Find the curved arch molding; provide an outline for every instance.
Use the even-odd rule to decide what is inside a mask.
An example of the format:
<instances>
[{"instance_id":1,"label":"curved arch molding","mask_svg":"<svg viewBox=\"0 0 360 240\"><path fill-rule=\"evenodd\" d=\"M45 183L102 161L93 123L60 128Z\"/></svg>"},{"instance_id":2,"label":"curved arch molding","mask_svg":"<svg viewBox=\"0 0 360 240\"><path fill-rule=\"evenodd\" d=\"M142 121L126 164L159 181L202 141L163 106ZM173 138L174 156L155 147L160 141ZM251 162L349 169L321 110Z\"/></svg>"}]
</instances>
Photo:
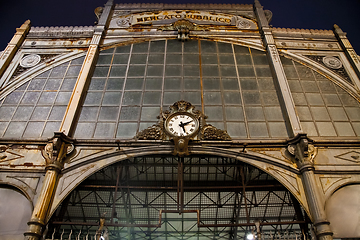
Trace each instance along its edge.
<instances>
[{"instance_id":1,"label":"curved arch molding","mask_svg":"<svg viewBox=\"0 0 360 240\"><path fill-rule=\"evenodd\" d=\"M173 146L167 145L165 146L153 146L132 148L102 147L81 147L77 148L76 153L64 167L63 174L59 182L54 199L49 218L63 200L85 179L101 169L114 163L134 157L150 155L161 155L159 154L171 155L173 151ZM249 149L244 152L242 148L227 149L212 147L193 146L189 149L192 154L197 154L230 157L254 166L266 172L274 177L290 191L294 195L308 212L308 208L300 176L298 171L292 162L281 155L282 149L267 149L260 151L257 149Z\"/></svg>"}]
</instances>

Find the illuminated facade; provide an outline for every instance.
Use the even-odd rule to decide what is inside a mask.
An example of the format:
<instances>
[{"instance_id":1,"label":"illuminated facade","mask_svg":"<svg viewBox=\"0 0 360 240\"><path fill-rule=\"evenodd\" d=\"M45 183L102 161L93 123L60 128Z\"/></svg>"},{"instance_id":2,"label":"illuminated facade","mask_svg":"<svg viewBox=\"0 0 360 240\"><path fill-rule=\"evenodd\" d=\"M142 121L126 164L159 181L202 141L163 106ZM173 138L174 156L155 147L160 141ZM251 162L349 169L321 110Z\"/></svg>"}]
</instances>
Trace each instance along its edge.
<instances>
[{"instance_id":1,"label":"illuminated facade","mask_svg":"<svg viewBox=\"0 0 360 240\"><path fill-rule=\"evenodd\" d=\"M335 25L333 30L308 30L273 28L269 24L273 15L256 0L253 5L203 4L114 4L111 0L95 11L99 23L90 27L31 27L28 20L19 28L0 58L0 200L1 206L0 225L1 239L27 239L163 239L245 239L252 233L256 239L292 238L311 239L355 238L360 236L357 201L359 195L360 129L360 60L342 30Z\"/></svg>"}]
</instances>

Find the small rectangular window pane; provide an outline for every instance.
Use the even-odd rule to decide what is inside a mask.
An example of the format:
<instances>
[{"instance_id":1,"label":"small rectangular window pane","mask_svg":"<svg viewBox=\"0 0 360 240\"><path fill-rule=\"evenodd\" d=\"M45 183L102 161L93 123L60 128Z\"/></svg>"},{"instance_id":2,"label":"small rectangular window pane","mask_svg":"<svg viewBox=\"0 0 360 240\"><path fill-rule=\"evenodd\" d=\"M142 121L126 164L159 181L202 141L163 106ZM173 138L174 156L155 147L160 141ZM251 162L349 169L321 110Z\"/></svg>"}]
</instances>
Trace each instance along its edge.
<instances>
[{"instance_id":1,"label":"small rectangular window pane","mask_svg":"<svg viewBox=\"0 0 360 240\"><path fill-rule=\"evenodd\" d=\"M219 92L210 92L206 91L208 92L204 92L204 104L207 105L220 105L222 104L221 99L221 93Z\"/></svg>"},{"instance_id":2,"label":"small rectangular window pane","mask_svg":"<svg viewBox=\"0 0 360 240\"><path fill-rule=\"evenodd\" d=\"M240 79L240 82L242 90L258 90L258 87L256 79Z\"/></svg>"},{"instance_id":3,"label":"small rectangular window pane","mask_svg":"<svg viewBox=\"0 0 360 240\"><path fill-rule=\"evenodd\" d=\"M208 117L208 121L224 120L223 119L223 115L222 106L205 106L205 115L209 116Z\"/></svg>"},{"instance_id":4,"label":"small rectangular window pane","mask_svg":"<svg viewBox=\"0 0 360 240\"><path fill-rule=\"evenodd\" d=\"M117 107L101 107L99 117L99 121L115 121L117 120L119 108Z\"/></svg>"},{"instance_id":5,"label":"small rectangular window pane","mask_svg":"<svg viewBox=\"0 0 360 240\"><path fill-rule=\"evenodd\" d=\"M146 54L133 54L131 57L130 64L146 64L147 56Z\"/></svg>"},{"instance_id":6,"label":"small rectangular window pane","mask_svg":"<svg viewBox=\"0 0 360 240\"><path fill-rule=\"evenodd\" d=\"M56 98L55 104L67 105L68 104L72 93L70 92L59 92Z\"/></svg>"},{"instance_id":7,"label":"small rectangular window pane","mask_svg":"<svg viewBox=\"0 0 360 240\"><path fill-rule=\"evenodd\" d=\"M235 66L227 65L220 65L220 70L222 78L223 77L236 77L237 75Z\"/></svg>"},{"instance_id":8,"label":"small rectangular window pane","mask_svg":"<svg viewBox=\"0 0 360 240\"><path fill-rule=\"evenodd\" d=\"M130 77L137 77L144 76L145 70L145 65L130 65L128 75ZM112 76L111 73L110 76Z\"/></svg>"},{"instance_id":9,"label":"small rectangular window pane","mask_svg":"<svg viewBox=\"0 0 360 240\"><path fill-rule=\"evenodd\" d=\"M46 120L50 111L51 107L36 107L33 112L32 117L31 115L31 120ZM1 117L1 113L0 115Z\"/></svg>"},{"instance_id":10,"label":"small rectangular window pane","mask_svg":"<svg viewBox=\"0 0 360 240\"><path fill-rule=\"evenodd\" d=\"M190 76L199 77L200 75L200 69L199 65L195 65L196 64L192 65L185 65L184 68L184 76Z\"/></svg>"},{"instance_id":11,"label":"small rectangular window pane","mask_svg":"<svg viewBox=\"0 0 360 240\"><path fill-rule=\"evenodd\" d=\"M126 105L140 105L141 101L141 98L142 92L125 92L124 97L123 104Z\"/></svg>"},{"instance_id":12,"label":"small rectangular window pane","mask_svg":"<svg viewBox=\"0 0 360 240\"><path fill-rule=\"evenodd\" d=\"M218 62L217 55L213 54L202 54L201 58L202 62L202 64L218 64Z\"/></svg>"},{"instance_id":13,"label":"small rectangular window pane","mask_svg":"<svg viewBox=\"0 0 360 240\"><path fill-rule=\"evenodd\" d=\"M148 50L149 42L144 42L136 44L135 45L134 43L132 52L135 53L141 53L148 52Z\"/></svg>"},{"instance_id":14,"label":"small rectangular window pane","mask_svg":"<svg viewBox=\"0 0 360 240\"><path fill-rule=\"evenodd\" d=\"M115 123L97 123L96 126L94 136L96 138L113 138L115 133L115 127L116 127Z\"/></svg>"},{"instance_id":15,"label":"small rectangular window pane","mask_svg":"<svg viewBox=\"0 0 360 240\"><path fill-rule=\"evenodd\" d=\"M21 104L30 104L32 105L36 103L40 95L40 92L26 92L24 95L24 96L21 101ZM47 100L50 100L45 102L49 102L53 102L53 101L55 97L56 93L51 93L51 92L49 93L44 93L44 95L51 95L52 97L53 98ZM6 103L6 100L5 101Z\"/></svg>"},{"instance_id":16,"label":"small rectangular window pane","mask_svg":"<svg viewBox=\"0 0 360 240\"><path fill-rule=\"evenodd\" d=\"M147 71L146 75L149 76L163 76L163 65L149 65L148 64Z\"/></svg>"},{"instance_id":17,"label":"small rectangular window pane","mask_svg":"<svg viewBox=\"0 0 360 240\"><path fill-rule=\"evenodd\" d=\"M165 76L182 76L182 66L180 65L166 65L165 72Z\"/></svg>"},{"instance_id":18,"label":"small rectangular window pane","mask_svg":"<svg viewBox=\"0 0 360 240\"><path fill-rule=\"evenodd\" d=\"M135 136L136 135L137 127L137 123L119 123L117 132L116 137L117 138L131 138Z\"/></svg>"},{"instance_id":19,"label":"small rectangular window pane","mask_svg":"<svg viewBox=\"0 0 360 240\"><path fill-rule=\"evenodd\" d=\"M254 69L251 67L245 66L247 67L238 66L238 72L240 77L255 77Z\"/></svg>"},{"instance_id":20,"label":"small rectangular window pane","mask_svg":"<svg viewBox=\"0 0 360 240\"><path fill-rule=\"evenodd\" d=\"M260 97L260 96L259 92L255 91L244 91L243 94L244 103L247 105L254 104L258 105L261 104Z\"/></svg>"},{"instance_id":21,"label":"small rectangular window pane","mask_svg":"<svg viewBox=\"0 0 360 240\"><path fill-rule=\"evenodd\" d=\"M48 119L51 120L62 120L67 107L65 106L54 106L52 109Z\"/></svg>"},{"instance_id":22,"label":"small rectangular window pane","mask_svg":"<svg viewBox=\"0 0 360 240\"><path fill-rule=\"evenodd\" d=\"M129 54L116 54L114 57L112 65L113 64L127 64L129 60Z\"/></svg>"},{"instance_id":23,"label":"small rectangular window pane","mask_svg":"<svg viewBox=\"0 0 360 240\"><path fill-rule=\"evenodd\" d=\"M7 137L12 138L17 137L17 138L21 137L26 126L26 122L10 122L10 123L4 135L4 137Z\"/></svg>"},{"instance_id":24,"label":"small rectangular window pane","mask_svg":"<svg viewBox=\"0 0 360 240\"><path fill-rule=\"evenodd\" d=\"M335 122L334 124L339 136L355 136L355 134L350 123L346 122Z\"/></svg>"},{"instance_id":25,"label":"small rectangular window pane","mask_svg":"<svg viewBox=\"0 0 360 240\"><path fill-rule=\"evenodd\" d=\"M36 138L40 137L41 134L44 126L44 122L29 122L27 126L23 135L23 137L28 138Z\"/></svg>"},{"instance_id":26,"label":"small rectangular window pane","mask_svg":"<svg viewBox=\"0 0 360 240\"><path fill-rule=\"evenodd\" d=\"M5 121L10 120L16 108L17 107L11 107L1 106L0 111L0 119L1 121Z\"/></svg>"},{"instance_id":27,"label":"small rectangular window pane","mask_svg":"<svg viewBox=\"0 0 360 240\"><path fill-rule=\"evenodd\" d=\"M21 120L26 121L24 120L29 120L30 117L33 110L33 107L29 106L21 107L22 106L18 107L12 119L15 120Z\"/></svg>"},{"instance_id":28,"label":"small rectangular window pane","mask_svg":"<svg viewBox=\"0 0 360 240\"><path fill-rule=\"evenodd\" d=\"M260 123L249 122L248 124L250 137L269 137L268 134L267 127L265 123L259 122Z\"/></svg>"},{"instance_id":29,"label":"small rectangular window pane","mask_svg":"<svg viewBox=\"0 0 360 240\"><path fill-rule=\"evenodd\" d=\"M218 78L203 78L203 86L204 90L219 90L220 86L220 79Z\"/></svg>"},{"instance_id":30,"label":"small rectangular window pane","mask_svg":"<svg viewBox=\"0 0 360 240\"><path fill-rule=\"evenodd\" d=\"M61 89L59 90L64 91L71 91L73 90L77 79L75 78L65 78L61 86Z\"/></svg>"},{"instance_id":31,"label":"small rectangular window pane","mask_svg":"<svg viewBox=\"0 0 360 240\"><path fill-rule=\"evenodd\" d=\"M233 138L245 138L247 137L246 132L245 124L242 122L236 123L238 122L227 122L226 127L227 125L227 131L229 135Z\"/></svg>"},{"instance_id":32,"label":"small rectangular window pane","mask_svg":"<svg viewBox=\"0 0 360 240\"><path fill-rule=\"evenodd\" d=\"M96 67L93 74L94 77L107 77L109 70L109 66L102 67L100 66L96 66Z\"/></svg>"},{"instance_id":33,"label":"small rectangular window pane","mask_svg":"<svg viewBox=\"0 0 360 240\"><path fill-rule=\"evenodd\" d=\"M265 110L266 119L269 121L283 121L283 117L282 112L280 107L266 107Z\"/></svg>"},{"instance_id":34,"label":"small rectangular window pane","mask_svg":"<svg viewBox=\"0 0 360 240\"><path fill-rule=\"evenodd\" d=\"M160 104L161 96L161 92L145 92L144 95L143 104L149 104L158 105Z\"/></svg>"},{"instance_id":35,"label":"small rectangular window pane","mask_svg":"<svg viewBox=\"0 0 360 240\"><path fill-rule=\"evenodd\" d=\"M279 105L279 102L278 97L275 91L271 91L273 92L261 92L261 95L263 102L264 105Z\"/></svg>"},{"instance_id":36,"label":"small rectangular window pane","mask_svg":"<svg viewBox=\"0 0 360 240\"><path fill-rule=\"evenodd\" d=\"M222 78L222 84L224 89L227 90L239 90L239 86L237 78Z\"/></svg>"},{"instance_id":37,"label":"small rectangular window pane","mask_svg":"<svg viewBox=\"0 0 360 240\"><path fill-rule=\"evenodd\" d=\"M318 129L320 136L336 136L336 133L333 124L330 122L316 122L316 125Z\"/></svg>"},{"instance_id":38,"label":"small rectangular window pane","mask_svg":"<svg viewBox=\"0 0 360 240\"><path fill-rule=\"evenodd\" d=\"M149 54L148 60L148 64L163 64L164 62L164 54L151 54L150 56Z\"/></svg>"},{"instance_id":39,"label":"small rectangular window pane","mask_svg":"<svg viewBox=\"0 0 360 240\"><path fill-rule=\"evenodd\" d=\"M60 127L61 121L57 121L55 122L47 122L44 129L43 134L42 132L42 137L50 137L54 136L54 132L55 132L59 131ZM88 128L87 131L89 130Z\"/></svg>"},{"instance_id":40,"label":"small rectangular window pane","mask_svg":"<svg viewBox=\"0 0 360 240\"><path fill-rule=\"evenodd\" d=\"M103 90L105 85L106 79L107 78L92 78L89 86L89 90Z\"/></svg>"},{"instance_id":41,"label":"small rectangular window pane","mask_svg":"<svg viewBox=\"0 0 360 240\"><path fill-rule=\"evenodd\" d=\"M200 79L198 78L185 78L184 80L185 90L200 90Z\"/></svg>"},{"instance_id":42,"label":"small rectangular window pane","mask_svg":"<svg viewBox=\"0 0 360 240\"><path fill-rule=\"evenodd\" d=\"M241 105L241 97L239 92L235 91L224 91L223 94L223 96L225 104L232 104Z\"/></svg>"},{"instance_id":43,"label":"small rectangular window pane","mask_svg":"<svg viewBox=\"0 0 360 240\"><path fill-rule=\"evenodd\" d=\"M110 64L112 60L113 55L101 55L100 53L97 63L99 65L110 65Z\"/></svg>"},{"instance_id":44,"label":"small rectangular window pane","mask_svg":"<svg viewBox=\"0 0 360 240\"><path fill-rule=\"evenodd\" d=\"M190 92L188 91L183 93L184 95L183 99L186 101L190 102L194 105L200 105L201 103L201 93L199 92Z\"/></svg>"},{"instance_id":45,"label":"small rectangular window pane","mask_svg":"<svg viewBox=\"0 0 360 240\"><path fill-rule=\"evenodd\" d=\"M160 112L160 108L158 107L143 107L141 113L141 120L150 120L148 121L156 120L157 116L159 116Z\"/></svg>"},{"instance_id":46,"label":"small rectangular window pane","mask_svg":"<svg viewBox=\"0 0 360 240\"><path fill-rule=\"evenodd\" d=\"M121 109L120 116L120 120L123 121L137 121L139 119L140 113L140 107L122 107Z\"/></svg>"},{"instance_id":47,"label":"small rectangular window pane","mask_svg":"<svg viewBox=\"0 0 360 240\"><path fill-rule=\"evenodd\" d=\"M162 79L160 78L146 78L146 82L145 87L146 90L161 90L162 86Z\"/></svg>"},{"instance_id":48,"label":"small rectangular window pane","mask_svg":"<svg viewBox=\"0 0 360 240\"><path fill-rule=\"evenodd\" d=\"M57 94L57 92L42 92L41 96L38 102L38 104L53 104L54 101ZM25 99L24 97L23 100Z\"/></svg>"},{"instance_id":49,"label":"small rectangular window pane","mask_svg":"<svg viewBox=\"0 0 360 240\"><path fill-rule=\"evenodd\" d=\"M102 105L119 105L122 96L122 92L105 92L102 103Z\"/></svg>"},{"instance_id":50,"label":"small rectangular window pane","mask_svg":"<svg viewBox=\"0 0 360 240\"><path fill-rule=\"evenodd\" d=\"M102 96L102 92L88 92L86 96L86 98L84 104L85 105L99 105L101 101Z\"/></svg>"},{"instance_id":51,"label":"small rectangular window pane","mask_svg":"<svg viewBox=\"0 0 360 240\"><path fill-rule=\"evenodd\" d=\"M164 95L164 100L163 105L165 106L169 106L180 100L181 100L181 93L179 92L165 92Z\"/></svg>"},{"instance_id":52,"label":"small rectangular window pane","mask_svg":"<svg viewBox=\"0 0 360 240\"><path fill-rule=\"evenodd\" d=\"M97 118L98 107L82 107L82 110L80 116L79 121L95 121Z\"/></svg>"},{"instance_id":53,"label":"small rectangular window pane","mask_svg":"<svg viewBox=\"0 0 360 240\"><path fill-rule=\"evenodd\" d=\"M95 123L78 123L76 129L74 136L77 138L91 138L93 134L95 127Z\"/></svg>"},{"instance_id":54,"label":"small rectangular window pane","mask_svg":"<svg viewBox=\"0 0 360 240\"><path fill-rule=\"evenodd\" d=\"M28 90L42 90L45 84L46 80L47 79L34 79L30 81L30 85L28 86Z\"/></svg>"},{"instance_id":55,"label":"small rectangular window pane","mask_svg":"<svg viewBox=\"0 0 360 240\"><path fill-rule=\"evenodd\" d=\"M316 130L316 128L313 122L301 122L302 127L303 131L307 133L310 136L318 136L318 134Z\"/></svg>"},{"instance_id":56,"label":"small rectangular window pane","mask_svg":"<svg viewBox=\"0 0 360 240\"><path fill-rule=\"evenodd\" d=\"M265 121L264 115L262 107L246 107L245 110L246 116L248 121Z\"/></svg>"},{"instance_id":57,"label":"small rectangular window pane","mask_svg":"<svg viewBox=\"0 0 360 240\"><path fill-rule=\"evenodd\" d=\"M244 118L243 111L242 107L225 107L226 120L229 121L244 121Z\"/></svg>"},{"instance_id":58,"label":"small rectangular window pane","mask_svg":"<svg viewBox=\"0 0 360 240\"><path fill-rule=\"evenodd\" d=\"M179 90L180 92L181 88L181 78L165 78L165 87L164 85L165 90Z\"/></svg>"},{"instance_id":59,"label":"small rectangular window pane","mask_svg":"<svg viewBox=\"0 0 360 240\"><path fill-rule=\"evenodd\" d=\"M124 77L125 75L126 70L126 66L124 65L120 66L112 66L110 73L110 77ZM99 76L102 77L107 75L101 75L103 76Z\"/></svg>"},{"instance_id":60,"label":"small rectangular window pane","mask_svg":"<svg viewBox=\"0 0 360 240\"><path fill-rule=\"evenodd\" d=\"M182 54L176 54L170 53L172 54L167 54L166 59L166 63L169 64L182 64Z\"/></svg>"},{"instance_id":61,"label":"small rectangular window pane","mask_svg":"<svg viewBox=\"0 0 360 240\"><path fill-rule=\"evenodd\" d=\"M286 129L285 122L270 122L268 123L271 137L288 137L287 131Z\"/></svg>"},{"instance_id":62,"label":"small rectangular window pane","mask_svg":"<svg viewBox=\"0 0 360 240\"><path fill-rule=\"evenodd\" d=\"M107 84L106 89L109 90L121 90L119 91L123 90L124 80L123 78L109 78L107 82ZM99 86L100 90L104 89Z\"/></svg>"},{"instance_id":63,"label":"small rectangular window pane","mask_svg":"<svg viewBox=\"0 0 360 240\"><path fill-rule=\"evenodd\" d=\"M341 107L329 107L328 110L332 120L335 121L348 121L348 120L347 116L343 108Z\"/></svg>"}]
</instances>

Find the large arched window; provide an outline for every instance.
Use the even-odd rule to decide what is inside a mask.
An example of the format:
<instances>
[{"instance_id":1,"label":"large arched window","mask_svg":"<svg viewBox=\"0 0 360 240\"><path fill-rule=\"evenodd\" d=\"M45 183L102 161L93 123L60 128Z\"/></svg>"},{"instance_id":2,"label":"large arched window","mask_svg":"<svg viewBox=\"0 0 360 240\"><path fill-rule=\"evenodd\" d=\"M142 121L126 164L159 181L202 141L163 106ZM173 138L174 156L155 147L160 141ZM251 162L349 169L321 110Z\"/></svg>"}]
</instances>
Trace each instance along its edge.
<instances>
[{"instance_id":1,"label":"large arched window","mask_svg":"<svg viewBox=\"0 0 360 240\"><path fill-rule=\"evenodd\" d=\"M288 138L287 131L265 52L233 44L212 41L194 40L183 42L176 40L163 40L138 43L122 46L101 51L82 109L75 134L75 138L133 138L137 132L155 123L161 110L166 110L175 102L183 99L192 103L199 110L203 110L208 117L207 122L221 129L227 130L230 136L235 139L264 138Z\"/></svg>"}]
</instances>

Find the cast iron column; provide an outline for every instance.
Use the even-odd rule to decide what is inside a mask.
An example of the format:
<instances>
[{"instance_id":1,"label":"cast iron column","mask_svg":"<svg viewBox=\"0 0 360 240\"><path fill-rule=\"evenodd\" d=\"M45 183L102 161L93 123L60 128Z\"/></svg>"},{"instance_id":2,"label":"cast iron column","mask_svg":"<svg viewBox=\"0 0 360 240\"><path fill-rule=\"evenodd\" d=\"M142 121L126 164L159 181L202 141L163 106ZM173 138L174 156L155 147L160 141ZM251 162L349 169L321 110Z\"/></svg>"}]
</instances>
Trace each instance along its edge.
<instances>
[{"instance_id":1,"label":"cast iron column","mask_svg":"<svg viewBox=\"0 0 360 240\"><path fill-rule=\"evenodd\" d=\"M314 172L315 169L313 163L311 153L312 151L307 138L306 134L299 134L294 140L294 142L290 145L294 150L294 154L297 165L300 171L306 197L309 208L310 213L312 217L315 233L318 240L332 240L333 233L330 227L330 223L327 219L324 206L324 201L322 197L320 192L321 186L317 184Z\"/></svg>"},{"instance_id":2,"label":"cast iron column","mask_svg":"<svg viewBox=\"0 0 360 240\"><path fill-rule=\"evenodd\" d=\"M46 172L40 194L37 200L30 220L28 223L28 230L24 234L26 240L37 240L41 238L44 226L45 226L47 217L53 201L55 191L57 187L60 172L63 167L64 160L71 149L71 144L72 140L60 132L56 132L51 140L45 147L42 153L46 161Z\"/></svg>"},{"instance_id":3,"label":"cast iron column","mask_svg":"<svg viewBox=\"0 0 360 240\"><path fill-rule=\"evenodd\" d=\"M8 44L7 46L0 56L0 77L1 77L7 68L13 58L13 57L19 48L22 44L25 38L25 37L29 31L31 26L31 24L30 20L26 20L21 26L21 27L16 29L16 33ZM0 87L2 86L4 82L0 82Z\"/></svg>"}]
</instances>

